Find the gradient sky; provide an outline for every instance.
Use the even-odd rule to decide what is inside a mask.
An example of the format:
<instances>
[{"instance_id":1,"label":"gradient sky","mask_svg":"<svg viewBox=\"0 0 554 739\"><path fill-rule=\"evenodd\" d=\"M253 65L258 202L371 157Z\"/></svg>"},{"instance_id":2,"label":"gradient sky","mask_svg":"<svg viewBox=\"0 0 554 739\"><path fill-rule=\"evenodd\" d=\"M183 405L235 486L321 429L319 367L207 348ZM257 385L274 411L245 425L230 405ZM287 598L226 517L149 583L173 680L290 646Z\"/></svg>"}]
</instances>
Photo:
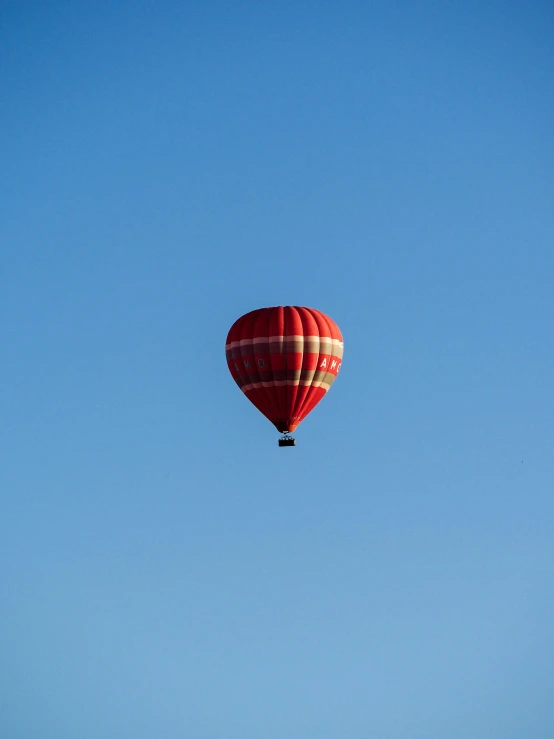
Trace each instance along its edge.
<instances>
[{"instance_id":1,"label":"gradient sky","mask_svg":"<svg viewBox=\"0 0 554 739\"><path fill-rule=\"evenodd\" d=\"M0 405L0 736L15 739L545 739L554 736L554 137L554 6L547 1L503 2L82 2L4 2L1 29ZM250 309L277 304L310 305L334 317L345 337L345 357L339 380L297 432L297 448L278 449L276 431L237 390L225 364L224 344L229 325Z\"/></svg>"}]
</instances>

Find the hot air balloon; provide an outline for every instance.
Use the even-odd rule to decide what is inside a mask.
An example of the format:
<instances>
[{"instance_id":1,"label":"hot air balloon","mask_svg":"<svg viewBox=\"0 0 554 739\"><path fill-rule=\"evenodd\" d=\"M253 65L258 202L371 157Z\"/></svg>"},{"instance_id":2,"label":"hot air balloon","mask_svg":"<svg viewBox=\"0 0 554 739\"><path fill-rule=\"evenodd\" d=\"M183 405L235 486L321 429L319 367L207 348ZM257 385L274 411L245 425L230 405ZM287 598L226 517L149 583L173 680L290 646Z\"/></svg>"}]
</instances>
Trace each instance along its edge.
<instances>
[{"instance_id":1,"label":"hot air balloon","mask_svg":"<svg viewBox=\"0 0 554 739\"><path fill-rule=\"evenodd\" d=\"M343 355L343 339L339 329L332 319L316 309L293 306L280 306L254 310L240 317L232 326L226 339L226 356L230 372L238 386L259 411L265 415L283 436L279 440L279 446L294 446L296 442L291 434L324 396L336 378L340 369Z\"/></svg>"}]
</instances>

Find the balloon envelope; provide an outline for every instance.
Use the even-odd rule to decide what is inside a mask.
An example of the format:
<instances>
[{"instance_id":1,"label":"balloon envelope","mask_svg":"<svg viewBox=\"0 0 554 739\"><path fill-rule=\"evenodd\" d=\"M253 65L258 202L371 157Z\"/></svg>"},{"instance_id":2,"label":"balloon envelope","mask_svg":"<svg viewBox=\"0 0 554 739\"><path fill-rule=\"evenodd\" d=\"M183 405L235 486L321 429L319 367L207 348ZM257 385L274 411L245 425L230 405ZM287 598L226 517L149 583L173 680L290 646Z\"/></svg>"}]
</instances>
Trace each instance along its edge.
<instances>
[{"instance_id":1,"label":"balloon envelope","mask_svg":"<svg viewBox=\"0 0 554 739\"><path fill-rule=\"evenodd\" d=\"M280 306L255 310L244 315L235 322L228 333L226 344L226 355L229 369L236 383L252 403L283 433L292 432L319 402L333 383L340 369L343 355L343 340L340 330L333 320L321 312L311 308L292 306Z\"/></svg>"}]
</instances>

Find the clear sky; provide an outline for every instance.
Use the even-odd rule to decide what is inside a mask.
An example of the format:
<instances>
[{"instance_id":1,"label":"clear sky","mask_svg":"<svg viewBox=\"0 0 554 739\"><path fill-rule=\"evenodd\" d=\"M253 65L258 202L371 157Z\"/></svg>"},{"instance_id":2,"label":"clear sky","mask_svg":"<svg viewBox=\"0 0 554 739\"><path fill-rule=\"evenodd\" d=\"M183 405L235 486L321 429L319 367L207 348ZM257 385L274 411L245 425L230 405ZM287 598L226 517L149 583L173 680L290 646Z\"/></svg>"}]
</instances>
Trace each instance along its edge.
<instances>
[{"instance_id":1,"label":"clear sky","mask_svg":"<svg viewBox=\"0 0 554 739\"><path fill-rule=\"evenodd\" d=\"M15 739L545 739L554 736L554 83L554 6L549 2L347 2L84 2L4 2L1 32L0 407L0 736ZM300 429L295 449L278 449L276 431L239 392L225 366L224 343L230 324L249 309L282 304L315 306L336 320L346 340L341 376Z\"/></svg>"}]
</instances>

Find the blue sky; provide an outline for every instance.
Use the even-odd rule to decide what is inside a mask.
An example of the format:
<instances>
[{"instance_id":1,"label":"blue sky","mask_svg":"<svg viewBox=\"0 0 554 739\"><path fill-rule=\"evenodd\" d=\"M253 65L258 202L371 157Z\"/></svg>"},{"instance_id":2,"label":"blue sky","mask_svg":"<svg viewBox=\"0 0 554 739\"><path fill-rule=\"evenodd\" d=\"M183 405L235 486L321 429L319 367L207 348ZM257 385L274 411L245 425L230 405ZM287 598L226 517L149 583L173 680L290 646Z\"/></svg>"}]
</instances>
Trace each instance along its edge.
<instances>
[{"instance_id":1,"label":"blue sky","mask_svg":"<svg viewBox=\"0 0 554 739\"><path fill-rule=\"evenodd\" d=\"M0 588L0 725L9 739L279 738L324 739L543 739L554 734L553 346L554 292L553 8L548 2L290 3L114 2L6 3L2 20L0 280L1 342ZM275 304L309 305L333 316L345 338L345 363L330 393L298 429L296 449L278 449L276 431L238 391L225 366L224 343L229 326L247 310Z\"/></svg>"}]
</instances>

